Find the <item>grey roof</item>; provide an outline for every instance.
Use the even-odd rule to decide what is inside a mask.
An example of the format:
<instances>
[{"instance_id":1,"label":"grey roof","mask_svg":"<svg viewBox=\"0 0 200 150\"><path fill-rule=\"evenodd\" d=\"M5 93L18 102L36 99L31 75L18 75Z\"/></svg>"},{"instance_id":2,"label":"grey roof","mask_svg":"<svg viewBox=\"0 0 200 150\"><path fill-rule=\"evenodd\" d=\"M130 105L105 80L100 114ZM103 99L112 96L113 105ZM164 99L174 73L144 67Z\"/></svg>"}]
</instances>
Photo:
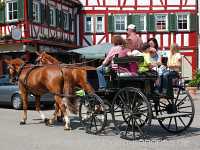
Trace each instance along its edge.
<instances>
[{"instance_id":1,"label":"grey roof","mask_svg":"<svg viewBox=\"0 0 200 150\"><path fill-rule=\"evenodd\" d=\"M112 46L112 44L108 43L102 43L104 44L100 44L87 47L80 48L67 51L69 52L73 52L78 53L82 55L82 57L85 57L87 59L93 59L100 58L98 59L104 58L106 53L107 53Z\"/></svg>"}]
</instances>

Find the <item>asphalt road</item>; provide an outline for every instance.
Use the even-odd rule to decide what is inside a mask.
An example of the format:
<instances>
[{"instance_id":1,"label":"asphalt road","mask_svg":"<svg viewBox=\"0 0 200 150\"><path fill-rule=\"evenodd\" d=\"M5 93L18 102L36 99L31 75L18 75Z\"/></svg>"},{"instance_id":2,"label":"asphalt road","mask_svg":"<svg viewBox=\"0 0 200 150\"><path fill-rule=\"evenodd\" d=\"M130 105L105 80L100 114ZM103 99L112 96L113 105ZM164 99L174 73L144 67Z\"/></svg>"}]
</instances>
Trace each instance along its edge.
<instances>
[{"instance_id":1,"label":"asphalt road","mask_svg":"<svg viewBox=\"0 0 200 150\"><path fill-rule=\"evenodd\" d=\"M152 121L153 125L150 127L148 126L144 129L147 135L151 137L150 140L144 140L130 141L122 139L119 136L108 130L105 134L100 136L87 134L81 127L77 117L72 117L72 121L73 131L63 131L63 124L57 124L52 127L48 127L43 124L40 119L38 113L32 110L28 112L28 119L27 124L23 126L19 125L21 111L3 108L0 109L0 149L3 150L79 150L77 149L86 150L122 150L126 149L130 150L132 149L143 150L153 150L157 149L162 150L167 150L171 149L176 150L186 150L190 149L195 150L199 150L200 148L200 97L198 101L198 96L196 96L194 101L195 103L196 112L194 120L190 128L186 132L177 135L171 134L162 129L158 124L157 121ZM46 110L44 112L46 116L50 116L52 113L52 111Z\"/></svg>"}]
</instances>

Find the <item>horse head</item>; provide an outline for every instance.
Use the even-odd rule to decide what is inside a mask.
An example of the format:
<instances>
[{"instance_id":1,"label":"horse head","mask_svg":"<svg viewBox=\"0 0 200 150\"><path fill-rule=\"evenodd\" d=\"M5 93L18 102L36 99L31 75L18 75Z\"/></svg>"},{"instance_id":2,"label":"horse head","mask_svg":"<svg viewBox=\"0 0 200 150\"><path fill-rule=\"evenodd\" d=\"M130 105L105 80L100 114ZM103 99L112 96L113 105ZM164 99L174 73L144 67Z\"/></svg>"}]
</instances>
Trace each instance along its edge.
<instances>
[{"instance_id":1,"label":"horse head","mask_svg":"<svg viewBox=\"0 0 200 150\"><path fill-rule=\"evenodd\" d=\"M20 67L26 63L21 59L19 58L15 58L17 59L13 59L11 60L5 59L4 62L8 65L7 69L8 67L8 72L10 80L10 82L14 82L13 83L17 81L18 76L20 72Z\"/></svg>"},{"instance_id":2,"label":"horse head","mask_svg":"<svg viewBox=\"0 0 200 150\"><path fill-rule=\"evenodd\" d=\"M36 60L37 64L41 65L50 64L57 64L61 63L61 62L57 60L57 59L43 51L44 52L40 53L36 52L36 53L38 56Z\"/></svg>"}]
</instances>

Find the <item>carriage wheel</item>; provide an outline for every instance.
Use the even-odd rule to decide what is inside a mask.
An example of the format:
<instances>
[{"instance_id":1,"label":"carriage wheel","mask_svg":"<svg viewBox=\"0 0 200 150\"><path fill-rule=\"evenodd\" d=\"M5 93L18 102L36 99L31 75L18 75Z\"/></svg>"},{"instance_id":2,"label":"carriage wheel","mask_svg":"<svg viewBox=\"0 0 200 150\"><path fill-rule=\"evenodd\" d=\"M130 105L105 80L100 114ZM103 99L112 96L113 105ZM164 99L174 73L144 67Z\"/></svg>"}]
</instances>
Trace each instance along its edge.
<instances>
[{"instance_id":1,"label":"carriage wheel","mask_svg":"<svg viewBox=\"0 0 200 150\"><path fill-rule=\"evenodd\" d=\"M187 91L184 91L182 90L180 88L175 96L175 98L167 99L160 99L159 108L159 116L157 116L160 126L169 132L174 133L179 133L187 129L191 124L193 120L195 111L194 106L194 104L192 98Z\"/></svg>"},{"instance_id":2,"label":"carriage wheel","mask_svg":"<svg viewBox=\"0 0 200 150\"><path fill-rule=\"evenodd\" d=\"M86 95L83 97L82 97L79 108L79 115L82 125L84 126L87 133L96 134L100 133L104 128L106 123L107 117L105 109L105 106L103 101L100 97L95 94L91 94L93 95Z\"/></svg>"},{"instance_id":3,"label":"carriage wheel","mask_svg":"<svg viewBox=\"0 0 200 150\"><path fill-rule=\"evenodd\" d=\"M143 132L141 128L149 120L151 120L151 107L149 102L144 94L138 89L130 87L126 87L118 91L113 100L112 107L112 112L111 110L113 122L115 126L117 133L121 134L123 138L134 139L135 139L139 136L143 136ZM136 131L140 131L138 132L136 134Z\"/></svg>"}]
</instances>

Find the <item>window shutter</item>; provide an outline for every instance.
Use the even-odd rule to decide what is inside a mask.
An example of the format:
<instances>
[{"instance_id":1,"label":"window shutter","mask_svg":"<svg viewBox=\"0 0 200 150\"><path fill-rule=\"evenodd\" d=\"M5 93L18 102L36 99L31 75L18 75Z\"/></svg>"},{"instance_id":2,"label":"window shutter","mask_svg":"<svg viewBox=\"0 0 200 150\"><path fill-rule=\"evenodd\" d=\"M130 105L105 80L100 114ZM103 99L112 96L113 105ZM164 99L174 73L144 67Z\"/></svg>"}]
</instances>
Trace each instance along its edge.
<instances>
[{"instance_id":1,"label":"window shutter","mask_svg":"<svg viewBox=\"0 0 200 150\"><path fill-rule=\"evenodd\" d=\"M140 21L140 15L134 15L132 16L133 20L132 18L133 22L133 23L136 27L136 30L139 31L141 30Z\"/></svg>"},{"instance_id":2,"label":"window shutter","mask_svg":"<svg viewBox=\"0 0 200 150\"><path fill-rule=\"evenodd\" d=\"M0 10L0 23L5 23L5 9L1 9L3 10Z\"/></svg>"},{"instance_id":3,"label":"window shutter","mask_svg":"<svg viewBox=\"0 0 200 150\"><path fill-rule=\"evenodd\" d=\"M59 27L60 25L60 12L57 8L56 10L56 27Z\"/></svg>"},{"instance_id":4,"label":"window shutter","mask_svg":"<svg viewBox=\"0 0 200 150\"><path fill-rule=\"evenodd\" d=\"M60 13L60 26L59 24L60 28L64 29L64 14L62 10Z\"/></svg>"},{"instance_id":5,"label":"window shutter","mask_svg":"<svg viewBox=\"0 0 200 150\"><path fill-rule=\"evenodd\" d=\"M17 6L18 8L18 20L20 20L24 19L24 0L18 0Z\"/></svg>"},{"instance_id":6,"label":"window shutter","mask_svg":"<svg viewBox=\"0 0 200 150\"><path fill-rule=\"evenodd\" d=\"M133 15L128 15L127 18L127 27L129 24L133 24Z\"/></svg>"},{"instance_id":7,"label":"window shutter","mask_svg":"<svg viewBox=\"0 0 200 150\"><path fill-rule=\"evenodd\" d=\"M28 16L30 21L32 21L33 17L33 1L32 0L28 0Z\"/></svg>"},{"instance_id":8,"label":"window shutter","mask_svg":"<svg viewBox=\"0 0 200 150\"><path fill-rule=\"evenodd\" d=\"M151 32L155 31L155 16L153 14L149 15L148 13L147 18L147 31Z\"/></svg>"},{"instance_id":9,"label":"window shutter","mask_svg":"<svg viewBox=\"0 0 200 150\"><path fill-rule=\"evenodd\" d=\"M50 25L50 10L49 6L46 6L45 17L46 19L45 20L48 25Z\"/></svg>"},{"instance_id":10,"label":"window shutter","mask_svg":"<svg viewBox=\"0 0 200 150\"><path fill-rule=\"evenodd\" d=\"M69 32L72 32L72 15L73 14L69 13Z\"/></svg>"},{"instance_id":11,"label":"window shutter","mask_svg":"<svg viewBox=\"0 0 200 150\"><path fill-rule=\"evenodd\" d=\"M198 28L197 21L198 19L196 14L190 14L190 31L197 31L197 26Z\"/></svg>"},{"instance_id":12,"label":"window shutter","mask_svg":"<svg viewBox=\"0 0 200 150\"><path fill-rule=\"evenodd\" d=\"M114 16L113 15L109 15L108 18L108 32L114 32Z\"/></svg>"},{"instance_id":13,"label":"window shutter","mask_svg":"<svg viewBox=\"0 0 200 150\"><path fill-rule=\"evenodd\" d=\"M40 23L43 24L45 23L45 11L44 4L40 3Z\"/></svg>"},{"instance_id":14,"label":"window shutter","mask_svg":"<svg viewBox=\"0 0 200 150\"><path fill-rule=\"evenodd\" d=\"M169 31L177 31L177 18L176 14L169 14L168 17L168 27Z\"/></svg>"}]
</instances>

